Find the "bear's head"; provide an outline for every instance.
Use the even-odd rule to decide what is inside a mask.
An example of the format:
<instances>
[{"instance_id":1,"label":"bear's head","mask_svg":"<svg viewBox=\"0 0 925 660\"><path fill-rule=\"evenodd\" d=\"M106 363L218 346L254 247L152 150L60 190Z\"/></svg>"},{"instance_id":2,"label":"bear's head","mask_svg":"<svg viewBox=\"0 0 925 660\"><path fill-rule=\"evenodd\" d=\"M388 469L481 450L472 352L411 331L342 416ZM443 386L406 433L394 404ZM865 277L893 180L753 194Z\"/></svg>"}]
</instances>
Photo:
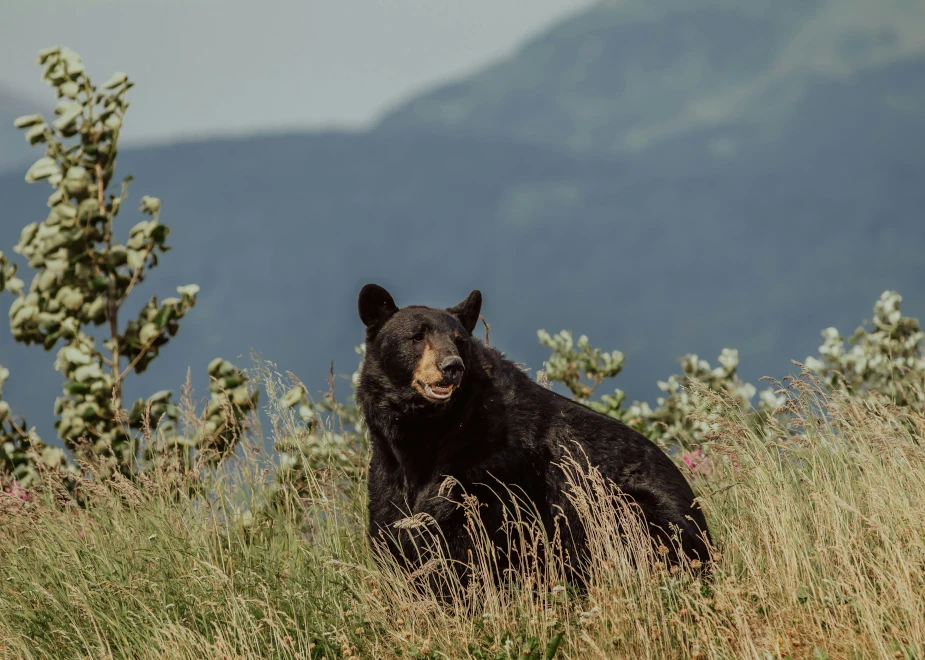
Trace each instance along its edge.
<instances>
[{"instance_id":1,"label":"bear's head","mask_svg":"<svg viewBox=\"0 0 925 660\"><path fill-rule=\"evenodd\" d=\"M444 404L452 399L454 393L463 386L472 355L472 333L478 320L481 307L481 293L474 289L462 303L446 309L438 309L420 305L412 305L399 309L388 292L377 284L368 284L361 289L358 300L359 315L366 328L367 366L375 369L377 378L386 380L387 389L396 399Z\"/></svg>"}]
</instances>

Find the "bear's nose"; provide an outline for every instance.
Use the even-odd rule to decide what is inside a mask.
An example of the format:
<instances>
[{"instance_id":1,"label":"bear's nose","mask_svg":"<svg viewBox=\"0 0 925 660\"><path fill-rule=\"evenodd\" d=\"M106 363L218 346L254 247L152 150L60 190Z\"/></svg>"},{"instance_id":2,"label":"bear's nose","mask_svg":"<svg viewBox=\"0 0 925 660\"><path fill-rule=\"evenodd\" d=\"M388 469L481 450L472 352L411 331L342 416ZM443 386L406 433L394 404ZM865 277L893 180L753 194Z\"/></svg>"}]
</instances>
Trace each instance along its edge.
<instances>
[{"instance_id":1,"label":"bear's nose","mask_svg":"<svg viewBox=\"0 0 925 660\"><path fill-rule=\"evenodd\" d=\"M440 368L441 372L448 378L455 379L459 377L464 370L464 364L462 360L459 356L452 356L447 358L441 363Z\"/></svg>"}]
</instances>

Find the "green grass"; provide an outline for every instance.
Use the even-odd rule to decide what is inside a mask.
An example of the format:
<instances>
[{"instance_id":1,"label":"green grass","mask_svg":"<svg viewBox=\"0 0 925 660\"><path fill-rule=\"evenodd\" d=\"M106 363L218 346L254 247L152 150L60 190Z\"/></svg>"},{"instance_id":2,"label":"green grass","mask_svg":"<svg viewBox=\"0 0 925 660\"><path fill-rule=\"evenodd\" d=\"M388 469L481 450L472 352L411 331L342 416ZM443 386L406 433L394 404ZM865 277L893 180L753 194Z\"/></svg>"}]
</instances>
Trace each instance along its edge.
<instances>
[{"instance_id":1,"label":"green grass","mask_svg":"<svg viewBox=\"0 0 925 660\"><path fill-rule=\"evenodd\" d=\"M620 509L597 476L572 469L575 505L584 512L593 550L593 584L584 597L563 588L556 561L543 573L526 566L517 587L497 591L481 567L471 588L452 606L442 606L410 589L408 579L389 567L379 569L365 538L365 492L362 479L335 466L309 475L298 498L295 490L273 491L273 464L256 441L221 471L196 476L205 486L205 497L178 496L169 471L159 471L136 483L89 484L96 505L86 510L66 504L52 477L27 499L0 493L0 658L601 658L925 658L925 447L925 416L818 392L811 384L797 382L791 390L790 425L799 435L776 429L759 438L734 409L715 395L700 393L719 417L711 469L690 474L703 503L720 553L710 583L631 558L637 539L624 542L612 531ZM284 423L276 435L297 432Z\"/></svg>"}]
</instances>

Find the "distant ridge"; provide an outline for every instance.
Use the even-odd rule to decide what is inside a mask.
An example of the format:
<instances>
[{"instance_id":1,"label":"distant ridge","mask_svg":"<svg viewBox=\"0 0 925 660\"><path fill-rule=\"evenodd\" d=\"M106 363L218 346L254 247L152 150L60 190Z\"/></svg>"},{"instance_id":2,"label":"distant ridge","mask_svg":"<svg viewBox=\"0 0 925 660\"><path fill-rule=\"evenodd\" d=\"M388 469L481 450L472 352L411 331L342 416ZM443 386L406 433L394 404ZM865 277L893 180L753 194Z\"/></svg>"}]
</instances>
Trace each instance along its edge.
<instances>
[{"instance_id":1,"label":"distant ridge","mask_svg":"<svg viewBox=\"0 0 925 660\"><path fill-rule=\"evenodd\" d=\"M925 3L895 0L874 3L848 0L758 0L746 3L722 0L693 3L677 0L635 0L623 2L604 2L578 14L528 41L513 55L471 77L441 85L402 104L384 115L378 127L383 130L451 130L469 134L502 135L555 144L579 151L634 152L704 130L719 130L728 125L752 126L748 141L735 147L747 150L750 143L772 142L791 125L803 99L817 85L846 80L895 63L920 57L925 51Z\"/></svg>"}]
</instances>

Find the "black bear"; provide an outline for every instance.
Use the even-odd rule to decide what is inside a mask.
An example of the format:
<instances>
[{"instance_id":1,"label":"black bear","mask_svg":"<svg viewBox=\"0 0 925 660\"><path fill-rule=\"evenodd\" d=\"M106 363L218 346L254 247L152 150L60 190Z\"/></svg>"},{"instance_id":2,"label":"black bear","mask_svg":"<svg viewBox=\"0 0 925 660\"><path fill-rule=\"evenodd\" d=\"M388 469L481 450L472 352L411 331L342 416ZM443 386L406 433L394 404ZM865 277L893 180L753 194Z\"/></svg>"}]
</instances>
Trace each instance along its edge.
<instances>
[{"instance_id":1,"label":"black bear","mask_svg":"<svg viewBox=\"0 0 925 660\"><path fill-rule=\"evenodd\" d=\"M617 420L598 413L537 383L499 352L472 336L481 311L481 293L475 289L462 303L444 310L415 304L399 309L386 289L372 283L363 287L358 298L358 313L366 329L366 354L355 396L370 434L371 454L368 477L370 538L383 540L401 565L413 568L425 560L407 526L395 523L414 514L427 514L436 522L445 541L444 551L462 567L469 561L473 543L465 525L466 510L441 490L448 475L479 502L479 517L498 548L506 547L501 535L505 504L499 481L532 503L551 539L557 516L578 516L566 497L563 473L557 465L568 442L577 442L588 461L642 511L653 545L665 545L672 563L680 561L665 533L679 532L682 551L690 559L708 560L709 535L705 518L686 479L667 455L648 439ZM579 577L587 546L579 520L567 520L570 532L563 544L575 563L573 576Z\"/></svg>"}]
</instances>

